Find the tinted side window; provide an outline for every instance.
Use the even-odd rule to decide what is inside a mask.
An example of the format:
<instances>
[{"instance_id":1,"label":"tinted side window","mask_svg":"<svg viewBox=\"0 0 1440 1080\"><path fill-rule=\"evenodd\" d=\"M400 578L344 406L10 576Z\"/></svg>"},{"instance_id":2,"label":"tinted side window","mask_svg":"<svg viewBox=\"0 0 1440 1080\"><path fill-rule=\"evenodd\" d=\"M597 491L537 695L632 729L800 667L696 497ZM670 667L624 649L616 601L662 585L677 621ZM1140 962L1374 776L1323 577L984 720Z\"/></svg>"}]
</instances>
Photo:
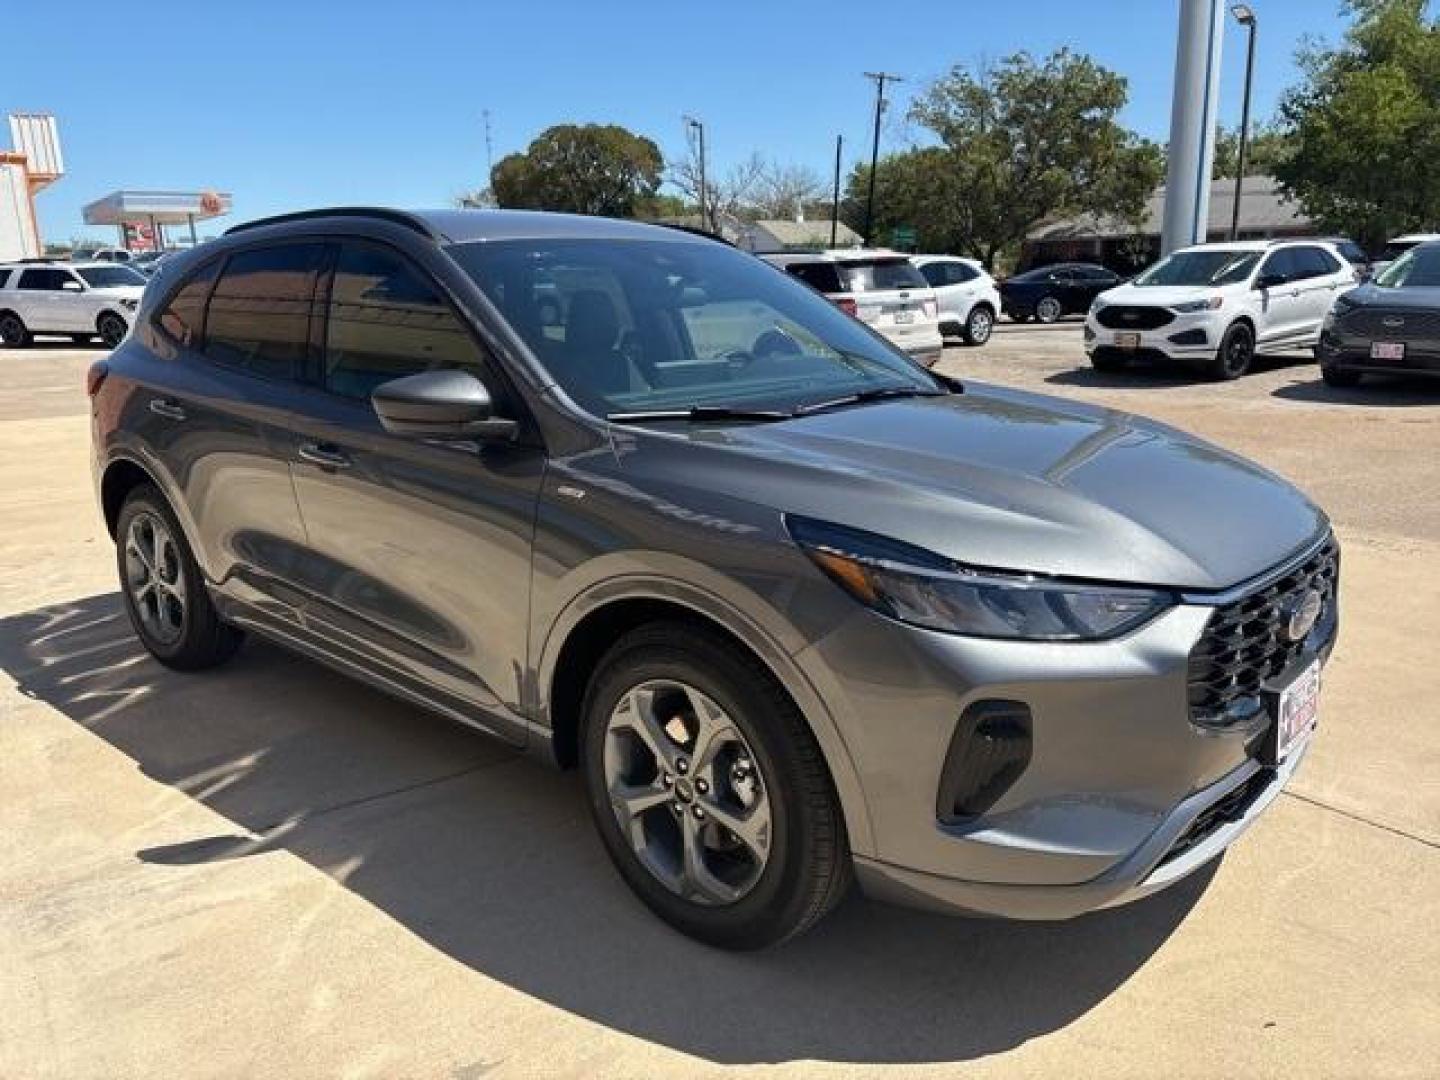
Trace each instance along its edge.
<instances>
[{"instance_id":1,"label":"tinted side window","mask_svg":"<svg viewBox=\"0 0 1440 1080\"><path fill-rule=\"evenodd\" d=\"M66 270L55 268L29 268L21 273L17 287L22 290L48 291L61 290L65 282L73 280L72 275Z\"/></svg>"},{"instance_id":2,"label":"tinted side window","mask_svg":"<svg viewBox=\"0 0 1440 1080\"><path fill-rule=\"evenodd\" d=\"M831 294L845 291L840 281L838 270L833 263L800 263L791 265L786 268L787 272L823 293Z\"/></svg>"},{"instance_id":3,"label":"tinted side window","mask_svg":"<svg viewBox=\"0 0 1440 1080\"><path fill-rule=\"evenodd\" d=\"M951 266L954 282L957 283L964 283L972 281L979 277L979 271L974 267L967 263L956 263Z\"/></svg>"},{"instance_id":4,"label":"tinted side window","mask_svg":"<svg viewBox=\"0 0 1440 1080\"><path fill-rule=\"evenodd\" d=\"M237 254L228 260L212 295L206 315L204 352L217 362L270 378L295 378L307 354L312 302L319 270L327 251L323 244L296 244L262 248Z\"/></svg>"},{"instance_id":5,"label":"tinted side window","mask_svg":"<svg viewBox=\"0 0 1440 1080\"><path fill-rule=\"evenodd\" d=\"M197 349L200 345L205 303L218 270L218 261L212 261L189 278L173 292L168 302L155 318L157 322L167 335L182 345Z\"/></svg>"},{"instance_id":6,"label":"tinted side window","mask_svg":"<svg viewBox=\"0 0 1440 1080\"><path fill-rule=\"evenodd\" d=\"M1316 247L1307 247L1299 250L1301 261L1307 277L1327 276L1336 272L1341 269L1340 264L1332 255L1323 249Z\"/></svg>"},{"instance_id":7,"label":"tinted side window","mask_svg":"<svg viewBox=\"0 0 1440 1080\"><path fill-rule=\"evenodd\" d=\"M940 263L929 263L919 268L922 275L932 287L940 287L951 283L950 268L948 264Z\"/></svg>"},{"instance_id":8,"label":"tinted side window","mask_svg":"<svg viewBox=\"0 0 1440 1080\"><path fill-rule=\"evenodd\" d=\"M325 387L333 393L364 400L376 386L393 379L434 369L471 368L479 376L484 366L482 350L433 284L418 270L397 254L367 245L345 244L341 249L331 292L325 356Z\"/></svg>"},{"instance_id":9,"label":"tinted side window","mask_svg":"<svg viewBox=\"0 0 1440 1080\"><path fill-rule=\"evenodd\" d=\"M1296 280L1301 273L1293 249L1283 249L1271 254L1265 263L1261 271L1262 275L1274 275L1286 282Z\"/></svg>"}]
</instances>

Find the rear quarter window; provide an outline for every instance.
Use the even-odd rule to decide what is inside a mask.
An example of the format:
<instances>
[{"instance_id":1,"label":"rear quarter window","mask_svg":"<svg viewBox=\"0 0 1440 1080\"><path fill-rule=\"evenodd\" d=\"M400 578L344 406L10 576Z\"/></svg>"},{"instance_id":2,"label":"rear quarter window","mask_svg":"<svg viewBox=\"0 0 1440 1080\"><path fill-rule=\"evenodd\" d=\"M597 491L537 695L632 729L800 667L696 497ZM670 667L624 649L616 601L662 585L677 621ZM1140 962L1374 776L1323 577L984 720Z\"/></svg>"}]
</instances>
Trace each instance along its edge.
<instances>
[{"instance_id":1,"label":"rear quarter window","mask_svg":"<svg viewBox=\"0 0 1440 1080\"><path fill-rule=\"evenodd\" d=\"M166 335L179 344L188 348L200 348L205 305L218 270L218 261L213 261L193 273L172 292L169 299L160 309L155 317L155 322Z\"/></svg>"}]
</instances>

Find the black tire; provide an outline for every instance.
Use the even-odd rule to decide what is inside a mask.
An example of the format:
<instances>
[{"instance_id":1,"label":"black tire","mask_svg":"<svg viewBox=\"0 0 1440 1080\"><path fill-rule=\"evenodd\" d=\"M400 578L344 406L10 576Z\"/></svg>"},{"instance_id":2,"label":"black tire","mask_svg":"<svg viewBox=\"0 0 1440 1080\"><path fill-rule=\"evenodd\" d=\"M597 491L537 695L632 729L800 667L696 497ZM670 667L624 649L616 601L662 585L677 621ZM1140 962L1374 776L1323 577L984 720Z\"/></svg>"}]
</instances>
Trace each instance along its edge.
<instances>
[{"instance_id":1,"label":"black tire","mask_svg":"<svg viewBox=\"0 0 1440 1080\"><path fill-rule=\"evenodd\" d=\"M0 316L0 346L8 348L18 348L25 347L31 344L32 336L19 316L13 313L7 312Z\"/></svg>"},{"instance_id":2,"label":"black tire","mask_svg":"<svg viewBox=\"0 0 1440 1080\"><path fill-rule=\"evenodd\" d=\"M128 330L128 326L123 318L113 312L106 312L101 314L97 321L97 330L101 339L107 348L115 349L123 340Z\"/></svg>"},{"instance_id":3,"label":"black tire","mask_svg":"<svg viewBox=\"0 0 1440 1080\"><path fill-rule=\"evenodd\" d=\"M1321 371L1322 381L1328 386L1336 388L1353 388L1361 382L1362 376L1360 372L1321 365Z\"/></svg>"},{"instance_id":4,"label":"black tire","mask_svg":"<svg viewBox=\"0 0 1440 1080\"><path fill-rule=\"evenodd\" d=\"M1035 318L1042 324L1052 324L1058 321L1064 314L1064 306L1058 298L1053 296L1045 296L1035 305Z\"/></svg>"},{"instance_id":5,"label":"black tire","mask_svg":"<svg viewBox=\"0 0 1440 1080\"><path fill-rule=\"evenodd\" d=\"M582 765L593 818L608 853L625 882L655 914L683 933L720 949L750 950L777 945L807 930L842 898L853 876L847 836L837 797L820 750L801 713L762 663L719 633L677 622L644 625L619 640L602 660L590 682L583 707ZM721 707L750 746L770 807L769 857L750 890L731 903L707 905L678 894L656 877L638 857L612 809L603 759L611 714L631 689L656 680L689 684Z\"/></svg>"},{"instance_id":6,"label":"black tire","mask_svg":"<svg viewBox=\"0 0 1440 1080\"><path fill-rule=\"evenodd\" d=\"M1254 334L1246 323L1235 323L1226 331L1216 355L1206 366L1206 373L1218 382L1238 379L1249 371L1254 357Z\"/></svg>"},{"instance_id":7,"label":"black tire","mask_svg":"<svg viewBox=\"0 0 1440 1080\"><path fill-rule=\"evenodd\" d=\"M117 567L126 608L135 632L150 653L160 662L173 669L184 671L197 671L220 665L234 654L244 639L241 631L221 621L210 599L202 573L176 517L168 503L156 488L142 483L126 496L117 519L116 536ZM127 542L136 521L157 520L167 528L175 550L174 577L182 584L184 601L177 634L171 640L155 633L148 624L132 587L128 561Z\"/></svg>"},{"instance_id":8,"label":"black tire","mask_svg":"<svg viewBox=\"0 0 1440 1080\"><path fill-rule=\"evenodd\" d=\"M962 331L962 337L967 345L974 347L982 346L987 343L993 333L995 318L995 314L988 304L981 303L972 307Z\"/></svg>"}]
</instances>

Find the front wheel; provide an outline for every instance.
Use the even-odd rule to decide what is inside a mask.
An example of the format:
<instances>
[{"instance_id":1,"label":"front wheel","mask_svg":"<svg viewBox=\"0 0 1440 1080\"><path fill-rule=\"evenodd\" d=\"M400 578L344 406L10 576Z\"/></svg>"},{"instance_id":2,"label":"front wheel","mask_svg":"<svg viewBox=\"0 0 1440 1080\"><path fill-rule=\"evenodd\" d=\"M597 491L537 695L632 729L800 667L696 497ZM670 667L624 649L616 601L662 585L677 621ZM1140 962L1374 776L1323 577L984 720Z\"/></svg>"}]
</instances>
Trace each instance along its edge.
<instances>
[{"instance_id":1,"label":"front wheel","mask_svg":"<svg viewBox=\"0 0 1440 1080\"><path fill-rule=\"evenodd\" d=\"M126 608L135 632L149 652L162 663L177 670L198 670L218 665L228 659L242 643L242 632L220 621L209 596L202 573L173 512L161 493L151 485L141 485L128 494L117 520L117 563Z\"/></svg>"},{"instance_id":2,"label":"front wheel","mask_svg":"<svg viewBox=\"0 0 1440 1080\"><path fill-rule=\"evenodd\" d=\"M114 349L122 342L127 332L127 325L121 317L111 312L107 312L101 315L97 323L97 330L106 347Z\"/></svg>"},{"instance_id":3,"label":"front wheel","mask_svg":"<svg viewBox=\"0 0 1440 1080\"><path fill-rule=\"evenodd\" d=\"M1213 378L1221 381L1238 379L1249 371L1254 355L1254 337L1248 326L1242 323L1237 323L1228 329L1222 340L1217 354L1207 367L1207 373Z\"/></svg>"},{"instance_id":4,"label":"front wheel","mask_svg":"<svg viewBox=\"0 0 1440 1080\"><path fill-rule=\"evenodd\" d=\"M990 308L983 304L977 304L970 312L963 329L963 337L966 343L971 346L982 346L990 339L994 326L994 315Z\"/></svg>"},{"instance_id":5,"label":"front wheel","mask_svg":"<svg viewBox=\"0 0 1440 1080\"><path fill-rule=\"evenodd\" d=\"M0 344L7 348L20 348L29 344L31 339L29 332L24 323L18 316L12 313L7 313L0 317Z\"/></svg>"},{"instance_id":6,"label":"front wheel","mask_svg":"<svg viewBox=\"0 0 1440 1080\"><path fill-rule=\"evenodd\" d=\"M821 753L803 717L773 676L751 655L718 633L679 622L643 626L618 641L603 659L586 693L583 764L592 816L611 859L629 886L652 911L679 930L712 946L752 950L777 944L809 928L842 896L851 878L844 821Z\"/></svg>"},{"instance_id":7,"label":"front wheel","mask_svg":"<svg viewBox=\"0 0 1440 1080\"><path fill-rule=\"evenodd\" d=\"M1063 315L1063 306L1058 298L1052 296L1048 296L1041 299L1036 306L1035 313L1037 320L1043 324L1052 324L1058 321Z\"/></svg>"}]
</instances>

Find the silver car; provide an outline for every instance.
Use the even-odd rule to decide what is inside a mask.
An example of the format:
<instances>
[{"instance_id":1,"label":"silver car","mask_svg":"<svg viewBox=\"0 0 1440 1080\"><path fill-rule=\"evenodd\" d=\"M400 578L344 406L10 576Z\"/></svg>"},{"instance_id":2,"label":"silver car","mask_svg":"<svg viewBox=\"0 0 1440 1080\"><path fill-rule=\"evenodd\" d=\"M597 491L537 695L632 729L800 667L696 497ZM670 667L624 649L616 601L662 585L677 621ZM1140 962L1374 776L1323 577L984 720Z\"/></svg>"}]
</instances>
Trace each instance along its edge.
<instances>
[{"instance_id":1,"label":"silver car","mask_svg":"<svg viewBox=\"0 0 1440 1080\"><path fill-rule=\"evenodd\" d=\"M624 880L660 917L701 940L733 949L774 945L813 925L856 879L870 893L911 903L1017 918L1058 919L1148 895L1212 861L1274 799L1304 756L1315 724L1320 670L1336 638L1338 550L1324 515L1286 482L1237 456L1158 424L1108 410L936 376L810 289L729 246L684 232L596 218L497 211L326 210L257 222L161 265L126 341L90 371L96 482L134 631L162 664L190 671L224 662L248 633L271 639L582 775L599 835Z\"/></svg>"}]
</instances>

